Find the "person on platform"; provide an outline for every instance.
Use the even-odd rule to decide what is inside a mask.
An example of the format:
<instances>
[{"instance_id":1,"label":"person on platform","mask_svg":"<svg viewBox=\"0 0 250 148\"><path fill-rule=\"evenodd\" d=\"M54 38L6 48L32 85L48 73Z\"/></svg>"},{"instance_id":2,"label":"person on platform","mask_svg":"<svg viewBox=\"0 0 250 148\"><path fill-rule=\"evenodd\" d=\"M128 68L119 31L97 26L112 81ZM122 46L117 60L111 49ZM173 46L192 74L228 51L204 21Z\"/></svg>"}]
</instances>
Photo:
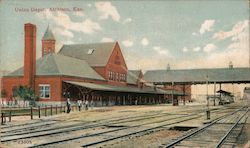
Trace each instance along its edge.
<instances>
[{"instance_id":1,"label":"person on platform","mask_svg":"<svg viewBox=\"0 0 250 148\"><path fill-rule=\"evenodd\" d=\"M85 102L85 110L88 110L88 107L89 103L87 99Z\"/></svg>"},{"instance_id":2,"label":"person on platform","mask_svg":"<svg viewBox=\"0 0 250 148\"><path fill-rule=\"evenodd\" d=\"M77 103L79 111L81 111L82 103L82 101L80 100L78 100Z\"/></svg>"},{"instance_id":3,"label":"person on platform","mask_svg":"<svg viewBox=\"0 0 250 148\"><path fill-rule=\"evenodd\" d=\"M69 98L68 98L66 103L67 109L67 113L70 113L71 109L71 103Z\"/></svg>"},{"instance_id":4,"label":"person on platform","mask_svg":"<svg viewBox=\"0 0 250 148\"><path fill-rule=\"evenodd\" d=\"M94 105L94 103L92 99L90 103L91 109L93 109Z\"/></svg>"}]
</instances>

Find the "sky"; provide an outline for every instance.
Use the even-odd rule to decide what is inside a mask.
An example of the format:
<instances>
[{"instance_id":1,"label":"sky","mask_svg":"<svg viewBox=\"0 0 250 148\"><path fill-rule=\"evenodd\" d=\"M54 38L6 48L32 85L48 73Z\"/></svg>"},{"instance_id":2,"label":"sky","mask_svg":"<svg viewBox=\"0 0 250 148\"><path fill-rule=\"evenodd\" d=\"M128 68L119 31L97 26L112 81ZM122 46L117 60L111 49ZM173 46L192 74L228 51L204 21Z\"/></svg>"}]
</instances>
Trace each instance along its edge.
<instances>
[{"instance_id":1,"label":"sky","mask_svg":"<svg viewBox=\"0 0 250 148\"><path fill-rule=\"evenodd\" d=\"M249 2L245 0L195 0L137 1L128 1L124 0L112 1L88 1L78 0L72 1L60 0L62 1L37 0L33 1L29 0L14 0L10 1L4 0L0 0L0 66L2 70L12 71L23 65L24 35L24 23L31 23L36 24L37 28L37 58L41 57L41 39L49 23L56 39L56 51L58 51L63 44L78 44L117 41L122 49L127 65L129 69L141 69L144 71L154 69L165 69L169 63L172 69L205 68L228 67L229 62L232 61L234 67L249 67ZM57 9L53 12L51 8Z\"/></svg>"},{"instance_id":2,"label":"sky","mask_svg":"<svg viewBox=\"0 0 250 148\"><path fill-rule=\"evenodd\" d=\"M1 68L10 71L23 65L24 32L23 31L24 24L29 22L37 25L37 58L41 57L41 39L48 25L49 24L56 38L56 48L57 52L63 44L74 44L104 42L117 41L121 47L129 69L165 69L169 62L171 69L223 67L227 67L229 62L232 61L235 67L244 67L249 66L249 6L247 0L223 0L219 1L211 0L204 0L200 1L194 0L183 0L175 1L171 0L163 1L127 1L123 0L117 1L57 1L33 1L29 0L19 1L10 1L2 0L0 3L0 26L1 32L0 36ZM70 11L50 10L50 8L69 9ZM29 11L21 11L20 9L28 9ZM42 11L31 11L37 9Z\"/></svg>"}]
</instances>

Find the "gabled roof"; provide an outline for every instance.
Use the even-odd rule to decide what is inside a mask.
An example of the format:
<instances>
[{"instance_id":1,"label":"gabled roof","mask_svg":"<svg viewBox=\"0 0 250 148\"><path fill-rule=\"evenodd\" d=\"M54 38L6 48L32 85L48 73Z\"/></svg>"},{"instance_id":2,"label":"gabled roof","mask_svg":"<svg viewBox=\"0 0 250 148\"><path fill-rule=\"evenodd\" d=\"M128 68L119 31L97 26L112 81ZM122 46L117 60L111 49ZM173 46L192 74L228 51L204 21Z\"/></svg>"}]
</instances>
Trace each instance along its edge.
<instances>
[{"instance_id":1,"label":"gabled roof","mask_svg":"<svg viewBox=\"0 0 250 148\"><path fill-rule=\"evenodd\" d=\"M137 82L138 82L141 71L142 70L128 70L127 77L127 83L130 84L137 84Z\"/></svg>"},{"instance_id":2,"label":"gabled roof","mask_svg":"<svg viewBox=\"0 0 250 148\"><path fill-rule=\"evenodd\" d=\"M45 33L44 34L43 38L41 39L44 40L55 40L54 36L51 30L50 29L49 24L48 26Z\"/></svg>"},{"instance_id":3,"label":"gabled roof","mask_svg":"<svg viewBox=\"0 0 250 148\"><path fill-rule=\"evenodd\" d=\"M49 54L37 60L36 65L36 75L41 76L51 75L64 76L71 76L85 78L89 79L104 80L97 72L90 67L86 61L73 58L62 55L54 54ZM17 70L7 75L8 76L23 76L23 67L22 67Z\"/></svg>"},{"instance_id":4,"label":"gabled roof","mask_svg":"<svg viewBox=\"0 0 250 148\"><path fill-rule=\"evenodd\" d=\"M176 83L180 83L199 84L206 83L206 82L208 78L208 82L213 83L213 82L220 83L229 83L236 82L241 83L250 82L250 68L211 68L209 69L190 69L170 70L152 70L148 71L144 74L144 78L147 82L156 83L166 83L171 84L172 82Z\"/></svg>"},{"instance_id":5,"label":"gabled roof","mask_svg":"<svg viewBox=\"0 0 250 148\"><path fill-rule=\"evenodd\" d=\"M59 52L58 54L62 54L63 55L68 56L79 59L84 60L91 66L105 66L107 63L109 59L116 44L116 42L108 42L106 43L101 43L85 44L81 44L63 45L63 46Z\"/></svg>"}]
</instances>

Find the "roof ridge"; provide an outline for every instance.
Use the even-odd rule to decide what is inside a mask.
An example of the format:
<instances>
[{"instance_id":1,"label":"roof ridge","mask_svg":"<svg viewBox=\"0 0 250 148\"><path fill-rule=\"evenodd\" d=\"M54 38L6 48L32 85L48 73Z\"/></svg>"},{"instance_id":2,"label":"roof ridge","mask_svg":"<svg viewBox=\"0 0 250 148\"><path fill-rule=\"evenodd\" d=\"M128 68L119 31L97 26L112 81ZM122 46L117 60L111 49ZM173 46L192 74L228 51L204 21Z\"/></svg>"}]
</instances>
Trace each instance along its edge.
<instances>
[{"instance_id":1,"label":"roof ridge","mask_svg":"<svg viewBox=\"0 0 250 148\"><path fill-rule=\"evenodd\" d=\"M115 42L100 42L86 43L82 43L70 44L63 44L63 46L62 47L65 45L66 46L79 45L88 45L101 44L110 44L111 43L116 44L117 41L113 41ZM61 48L61 49L62 49L62 48Z\"/></svg>"},{"instance_id":2,"label":"roof ridge","mask_svg":"<svg viewBox=\"0 0 250 148\"><path fill-rule=\"evenodd\" d=\"M231 68L225 67L221 68L215 67L217 68L197 68L183 69L169 69L171 70L163 69L158 69L150 70L146 70L146 72L153 71L181 71L185 70L183 71L194 70L206 70L217 69L215 70L220 69L226 70L229 69L227 70L238 69L250 69L249 67L235 67Z\"/></svg>"}]
</instances>

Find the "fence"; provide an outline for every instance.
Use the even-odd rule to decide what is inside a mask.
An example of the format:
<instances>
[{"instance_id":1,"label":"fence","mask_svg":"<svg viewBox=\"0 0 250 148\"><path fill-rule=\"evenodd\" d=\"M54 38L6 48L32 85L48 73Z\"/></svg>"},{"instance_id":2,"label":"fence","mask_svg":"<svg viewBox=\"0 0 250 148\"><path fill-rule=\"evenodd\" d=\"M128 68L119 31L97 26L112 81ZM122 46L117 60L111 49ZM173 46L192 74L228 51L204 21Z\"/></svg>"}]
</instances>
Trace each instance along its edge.
<instances>
[{"instance_id":1,"label":"fence","mask_svg":"<svg viewBox=\"0 0 250 148\"><path fill-rule=\"evenodd\" d=\"M35 117L41 118L43 116L49 116L56 115L61 113L65 113L67 108L65 106L60 105L62 106L54 105L56 106L49 105L51 106L46 106L42 107L38 106L39 107L35 107L17 108L9 108L2 110L1 117L1 123L2 125L7 122L6 118L10 119L7 121L11 122L12 117L17 116L30 116L31 120ZM78 107L79 106L73 105L75 106L71 106L71 111L80 111Z\"/></svg>"}]
</instances>

